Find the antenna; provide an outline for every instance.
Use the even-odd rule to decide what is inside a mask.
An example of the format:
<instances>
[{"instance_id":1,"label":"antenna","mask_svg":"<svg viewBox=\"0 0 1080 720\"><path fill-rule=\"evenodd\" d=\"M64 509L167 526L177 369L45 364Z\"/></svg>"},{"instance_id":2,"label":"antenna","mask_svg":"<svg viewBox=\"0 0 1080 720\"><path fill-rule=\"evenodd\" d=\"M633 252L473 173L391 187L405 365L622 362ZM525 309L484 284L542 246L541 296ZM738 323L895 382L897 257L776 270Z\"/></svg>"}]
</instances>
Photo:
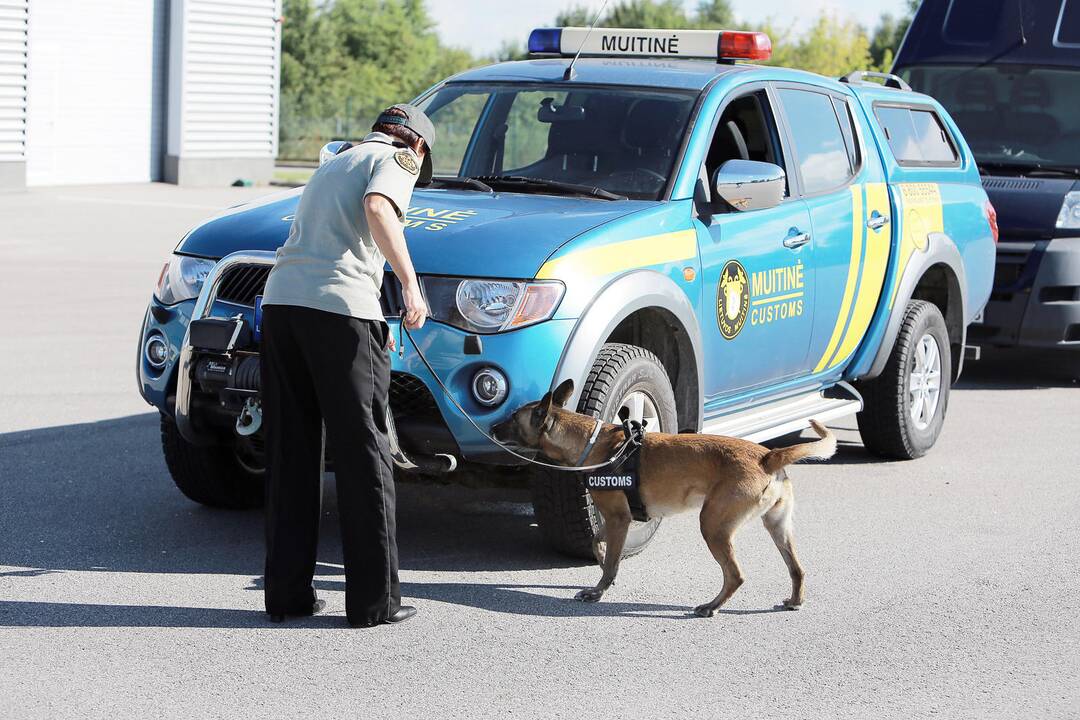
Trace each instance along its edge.
<instances>
[{"instance_id":1,"label":"antenna","mask_svg":"<svg viewBox=\"0 0 1080 720\"><path fill-rule=\"evenodd\" d=\"M563 79L565 81L573 80L575 76L574 66L592 32L608 3L608 0L604 0L600 8L589 27L587 32L577 52L571 61L564 74Z\"/></svg>"}]
</instances>

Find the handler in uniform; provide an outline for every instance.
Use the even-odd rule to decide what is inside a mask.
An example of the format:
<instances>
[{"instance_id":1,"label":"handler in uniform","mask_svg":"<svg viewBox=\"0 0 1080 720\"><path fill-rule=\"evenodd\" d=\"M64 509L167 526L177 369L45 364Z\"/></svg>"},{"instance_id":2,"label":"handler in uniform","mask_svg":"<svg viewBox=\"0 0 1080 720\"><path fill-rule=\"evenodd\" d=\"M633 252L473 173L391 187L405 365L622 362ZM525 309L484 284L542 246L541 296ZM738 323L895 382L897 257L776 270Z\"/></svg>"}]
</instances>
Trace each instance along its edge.
<instances>
[{"instance_id":1,"label":"handler in uniform","mask_svg":"<svg viewBox=\"0 0 1080 720\"><path fill-rule=\"evenodd\" d=\"M385 260L389 262L402 286L407 328L420 328L428 314L405 242L402 221L415 183L430 181L435 130L427 115L412 105L396 105L383 112L364 141L329 160L316 171L303 192L287 242L279 251L263 295L262 386L265 436L268 463L265 607L272 621L313 614L325 607L313 587L321 503L322 424L335 469L346 580L346 614L350 625L363 627L404 621L415 614L415 608L401 605L395 527L395 492L386 423L389 383L389 353L393 343L379 301Z\"/></svg>"}]
</instances>

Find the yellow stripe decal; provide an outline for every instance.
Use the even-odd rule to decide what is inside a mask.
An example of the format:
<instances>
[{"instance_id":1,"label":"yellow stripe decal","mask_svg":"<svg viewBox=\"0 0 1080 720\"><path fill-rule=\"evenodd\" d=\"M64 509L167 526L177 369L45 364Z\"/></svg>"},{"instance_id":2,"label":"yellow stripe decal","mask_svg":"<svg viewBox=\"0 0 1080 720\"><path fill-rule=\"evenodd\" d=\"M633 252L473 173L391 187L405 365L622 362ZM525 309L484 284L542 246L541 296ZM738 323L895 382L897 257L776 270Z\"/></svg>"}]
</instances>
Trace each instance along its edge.
<instances>
[{"instance_id":1,"label":"yellow stripe decal","mask_svg":"<svg viewBox=\"0 0 1080 720\"><path fill-rule=\"evenodd\" d=\"M829 366L834 367L845 360L857 348L869 326L878 303L888 262L892 234L890 220L879 231L867 230L865 257L854 310L844 339ZM865 229L865 222L876 210L881 216L889 217L889 200L887 186L882 183L866 183L866 217L858 226Z\"/></svg>"},{"instance_id":2,"label":"yellow stripe decal","mask_svg":"<svg viewBox=\"0 0 1080 720\"><path fill-rule=\"evenodd\" d=\"M862 188L856 184L850 188L852 196L852 224L853 228L851 254L846 282L841 304L834 328L825 350L814 370L816 374L824 369L839 343L842 332L846 324L858 274L858 269L861 262L863 217Z\"/></svg>"},{"instance_id":3,"label":"yellow stripe decal","mask_svg":"<svg viewBox=\"0 0 1080 720\"><path fill-rule=\"evenodd\" d=\"M927 250L930 234L935 232L944 233L942 203L939 186L934 183L901 183L896 186L899 192L900 208L898 212L902 217L900 246L897 270L890 293L890 310L895 302L897 289L912 255L918 250Z\"/></svg>"},{"instance_id":4,"label":"yellow stripe decal","mask_svg":"<svg viewBox=\"0 0 1080 720\"><path fill-rule=\"evenodd\" d=\"M696 230L690 229L681 231L666 233L582 249L547 261L536 275L538 279L566 278L572 276L600 276L625 270L679 261L697 257Z\"/></svg>"}]
</instances>

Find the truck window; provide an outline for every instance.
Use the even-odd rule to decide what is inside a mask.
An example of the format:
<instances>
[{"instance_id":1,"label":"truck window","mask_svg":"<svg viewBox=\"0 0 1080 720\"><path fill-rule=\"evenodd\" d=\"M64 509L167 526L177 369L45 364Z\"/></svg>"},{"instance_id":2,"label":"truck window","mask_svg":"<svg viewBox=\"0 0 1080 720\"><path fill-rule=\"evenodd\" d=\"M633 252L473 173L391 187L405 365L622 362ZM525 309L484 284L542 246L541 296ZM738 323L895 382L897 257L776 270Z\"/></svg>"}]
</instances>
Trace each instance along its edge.
<instances>
[{"instance_id":1,"label":"truck window","mask_svg":"<svg viewBox=\"0 0 1080 720\"><path fill-rule=\"evenodd\" d=\"M1054 37L1054 45L1058 47L1080 47L1080 3L1075 0L1062 0Z\"/></svg>"},{"instance_id":2,"label":"truck window","mask_svg":"<svg viewBox=\"0 0 1080 720\"><path fill-rule=\"evenodd\" d=\"M547 151L550 126L539 121L537 110L545 99L550 98L556 107L565 105L568 93L564 91L539 90L517 93L513 100L506 122L504 158L502 164L505 171L510 172L543 160Z\"/></svg>"},{"instance_id":3,"label":"truck window","mask_svg":"<svg viewBox=\"0 0 1080 720\"><path fill-rule=\"evenodd\" d=\"M874 111L878 121L884 131L891 150L898 163L902 165L927 166L951 166L957 163L958 157L948 134L936 113L930 109L875 104Z\"/></svg>"},{"instance_id":4,"label":"truck window","mask_svg":"<svg viewBox=\"0 0 1080 720\"><path fill-rule=\"evenodd\" d=\"M787 88L783 88L778 91L793 139L798 160L798 167L805 194L815 194L838 188L846 184L855 174L847 145L830 96L822 93Z\"/></svg>"},{"instance_id":5,"label":"truck window","mask_svg":"<svg viewBox=\"0 0 1080 720\"><path fill-rule=\"evenodd\" d=\"M854 122L848 102L834 96L832 100L843 135L851 166L856 174L861 164L861 158L854 128Z\"/></svg>"},{"instance_id":6,"label":"truck window","mask_svg":"<svg viewBox=\"0 0 1080 720\"><path fill-rule=\"evenodd\" d=\"M946 14L943 31L945 39L955 44L987 46L995 38L1005 0L951 0Z\"/></svg>"},{"instance_id":7,"label":"truck window","mask_svg":"<svg viewBox=\"0 0 1080 720\"><path fill-rule=\"evenodd\" d=\"M706 176L711 183L717 170L728 160L741 159L772 163L784 168L784 162L778 144L776 128L765 91L761 90L737 98L728 103L719 119L705 163Z\"/></svg>"}]
</instances>

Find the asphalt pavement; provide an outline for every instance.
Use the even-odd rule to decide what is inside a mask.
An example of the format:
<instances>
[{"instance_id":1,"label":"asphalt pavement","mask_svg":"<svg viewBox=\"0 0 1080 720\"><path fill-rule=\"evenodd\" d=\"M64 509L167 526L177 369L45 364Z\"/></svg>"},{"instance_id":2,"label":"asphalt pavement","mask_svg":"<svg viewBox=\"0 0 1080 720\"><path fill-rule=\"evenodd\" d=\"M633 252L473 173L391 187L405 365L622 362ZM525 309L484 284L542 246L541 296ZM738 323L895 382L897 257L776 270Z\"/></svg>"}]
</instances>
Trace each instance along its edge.
<instances>
[{"instance_id":1,"label":"asphalt pavement","mask_svg":"<svg viewBox=\"0 0 1080 720\"><path fill-rule=\"evenodd\" d=\"M157 418L135 390L134 361L139 323L162 262L186 229L216 209L268 192L259 188L203 190L147 185L48 189L0 195L0 580L0 718L374 717L379 718L719 718L995 718L1080 716L1080 598L1075 587L1080 549L1080 356L999 351L970 366L952 395L944 435L929 457L905 463L883 463L863 450L852 419L838 423L841 448L834 461L795 467L797 545L807 572L807 602L799 613L773 609L789 590L785 566L761 526L744 527L736 547L748 581L713 619L691 617L690 608L716 595L722 578L690 515L667 520L646 552L624 563L618 583L599 605L580 604L570 598L600 575L598 569L548 552L522 493L408 485L401 488L398 513L403 595L421 610L403 626L354 631L345 625L342 566L332 476L327 479L317 587L330 606L326 615L270 626L261 610L262 521L259 512L225 512L195 506L173 488L160 453Z\"/></svg>"}]
</instances>

